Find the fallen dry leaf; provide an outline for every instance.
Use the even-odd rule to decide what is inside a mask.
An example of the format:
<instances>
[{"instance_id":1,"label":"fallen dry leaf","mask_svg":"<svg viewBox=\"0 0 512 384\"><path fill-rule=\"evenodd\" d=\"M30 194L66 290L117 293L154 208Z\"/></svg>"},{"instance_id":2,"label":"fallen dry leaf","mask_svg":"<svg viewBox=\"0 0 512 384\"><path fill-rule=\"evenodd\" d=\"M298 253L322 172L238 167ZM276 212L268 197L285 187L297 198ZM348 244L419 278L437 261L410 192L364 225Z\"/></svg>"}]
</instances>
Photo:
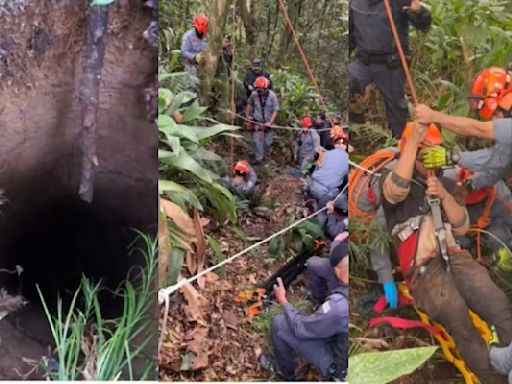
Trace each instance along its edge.
<instances>
[{"instance_id":1,"label":"fallen dry leaf","mask_svg":"<svg viewBox=\"0 0 512 384\"><path fill-rule=\"evenodd\" d=\"M194 215L193 220L196 237L196 255L196 271L191 271L192 274L198 273L202 271L204 267L206 248L206 244L205 237L203 229L201 225L200 218L198 212L194 209ZM197 279L198 285L201 289L205 289L205 280L203 276Z\"/></svg>"},{"instance_id":2,"label":"fallen dry leaf","mask_svg":"<svg viewBox=\"0 0 512 384\"><path fill-rule=\"evenodd\" d=\"M161 208L166 215L173 220L180 229L182 231L194 237L195 232L193 219L176 204L166 199L160 198L160 204Z\"/></svg>"},{"instance_id":3,"label":"fallen dry leaf","mask_svg":"<svg viewBox=\"0 0 512 384\"><path fill-rule=\"evenodd\" d=\"M187 302L187 306L193 318L197 321L203 317L203 312L202 307L207 303L205 298L190 284L186 284L179 290L184 296Z\"/></svg>"},{"instance_id":4,"label":"fallen dry leaf","mask_svg":"<svg viewBox=\"0 0 512 384\"><path fill-rule=\"evenodd\" d=\"M229 311L225 311L222 316L226 326L232 329L237 330L237 327L239 323L239 319L238 318L233 312Z\"/></svg>"}]
</instances>

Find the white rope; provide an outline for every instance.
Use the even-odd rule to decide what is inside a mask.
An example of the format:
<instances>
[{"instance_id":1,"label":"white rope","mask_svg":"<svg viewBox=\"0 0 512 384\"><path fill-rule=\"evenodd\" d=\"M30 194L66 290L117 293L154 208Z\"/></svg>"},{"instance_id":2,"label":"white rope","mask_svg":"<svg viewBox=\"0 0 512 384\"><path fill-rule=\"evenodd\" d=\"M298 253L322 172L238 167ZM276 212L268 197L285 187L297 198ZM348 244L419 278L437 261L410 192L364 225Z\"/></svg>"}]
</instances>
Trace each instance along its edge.
<instances>
[{"instance_id":1,"label":"white rope","mask_svg":"<svg viewBox=\"0 0 512 384\"><path fill-rule=\"evenodd\" d=\"M372 175L377 176L381 176L381 174L370 170L350 160L347 162L352 166L359 169L364 171Z\"/></svg>"},{"instance_id":2,"label":"white rope","mask_svg":"<svg viewBox=\"0 0 512 384\"><path fill-rule=\"evenodd\" d=\"M316 216L328 208L325 206L312 214L291 224L285 228L265 239L252 245L238 253L228 258L217 264L212 266L189 278L180 280L175 284L166 288L160 289L158 293L158 299L159 305L166 304L171 294L182 287L215 270L231 262L237 258L247 253L263 244L270 242L273 239L281 235L304 222ZM346 185L341 192L336 196L333 202L336 202L343 194L347 187Z\"/></svg>"},{"instance_id":3,"label":"white rope","mask_svg":"<svg viewBox=\"0 0 512 384\"><path fill-rule=\"evenodd\" d=\"M304 130L304 128L294 127L290 127L275 125L270 125L270 128L277 129L295 131L300 131ZM239 114L233 112L227 109L223 109L221 110L232 115L240 118L244 120L245 121L252 123L258 123L243 116ZM318 132L328 131L332 130L330 126L329 128L313 129ZM341 123L340 126L342 126Z\"/></svg>"}]
</instances>

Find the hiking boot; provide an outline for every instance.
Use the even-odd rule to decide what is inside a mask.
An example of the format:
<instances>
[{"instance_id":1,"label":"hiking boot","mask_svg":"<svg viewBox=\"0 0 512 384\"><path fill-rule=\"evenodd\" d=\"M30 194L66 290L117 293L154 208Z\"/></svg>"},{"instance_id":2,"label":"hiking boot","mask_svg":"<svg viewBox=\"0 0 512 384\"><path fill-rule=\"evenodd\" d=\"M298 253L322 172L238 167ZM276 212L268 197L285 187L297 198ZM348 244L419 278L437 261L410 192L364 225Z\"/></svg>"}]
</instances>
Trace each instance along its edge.
<instances>
[{"instance_id":1,"label":"hiking boot","mask_svg":"<svg viewBox=\"0 0 512 384\"><path fill-rule=\"evenodd\" d=\"M258 360L260 367L272 375L276 376L279 380L286 381L301 381L301 379L295 376L295 374L291 375L287 375L282 373L277 365L276 361L272 356L262 353L258 358Z\"/></svg>"}]
</instances>

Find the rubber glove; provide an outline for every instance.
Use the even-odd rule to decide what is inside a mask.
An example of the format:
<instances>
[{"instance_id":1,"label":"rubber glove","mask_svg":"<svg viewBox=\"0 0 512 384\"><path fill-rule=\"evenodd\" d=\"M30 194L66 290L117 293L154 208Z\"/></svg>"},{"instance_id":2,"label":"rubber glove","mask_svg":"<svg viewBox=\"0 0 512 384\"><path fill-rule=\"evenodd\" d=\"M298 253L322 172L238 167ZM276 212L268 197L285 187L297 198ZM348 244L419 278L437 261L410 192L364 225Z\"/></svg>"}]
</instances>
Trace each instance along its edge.
<instances>
[{"instance_id":1,"label":"rubber glove","mask_svg":"<svg viewBox=\"0 0 512 384\"><path fill-rule=\"evenodd\" d=\"M491 325L490 330L491 334L489 339L488 342L488 347L497 346L499 343L499 337L498 337L496 329L494 325Z\"/></svg>"},{"instance_id":2,"label":"rubber glove","mask_svg":"<svg viewBox=\"0 0 512 384\"><path fill-rule=\"evenodd\" d=\"M506 248L502 247L496 251L496 253L497 265L499 269L505 272L511 272L512 270L512 255Z\"/></svg>"},{"instance_id":3,"label":"rubber glove","mask_svg":"<svg viewBox=\"0 0 512 384\"><path fill-rule=\"evenodd\" d=\"M397 308L398 300L398 293L396 285L393 281L389 281L391 282L384 282L383 284L383 288L386 300L390 308Z\"/></svg>"},{"instance_id":4,"label":"rubber glove","mask_svg":"<svg viewBox=\"0 0 512 384\"><path fill-rule=\"evenodd\" d=\"M196 63L200 65L204 62L205 58L204 54L201 52L202 53L198 53L194 58L195 63Z\"/></svg>"},{"instance_id":5,"label":"rubber glove","mask_svg":"<svg viewBox=\"0 0 512 384\"><path fill-rule=\"evenodd\" d=\"M434 146L430 147L427 147L421 150L420 153L424 165L427 169L431 169L454 165L457 161L458 155L447 150L441 146Z\"/></svg>"}]
</instances>

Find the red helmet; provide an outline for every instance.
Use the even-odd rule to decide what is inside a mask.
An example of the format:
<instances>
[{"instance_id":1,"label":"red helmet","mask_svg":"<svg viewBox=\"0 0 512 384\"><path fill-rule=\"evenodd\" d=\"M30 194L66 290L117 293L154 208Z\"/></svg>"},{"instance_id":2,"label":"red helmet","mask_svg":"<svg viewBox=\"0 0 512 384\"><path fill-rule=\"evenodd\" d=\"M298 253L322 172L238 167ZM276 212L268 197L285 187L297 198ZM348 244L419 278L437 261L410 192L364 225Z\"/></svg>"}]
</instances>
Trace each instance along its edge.
<instances>
[{"instance_id":1,"label":"red helmet","mask_svg":"<svg viewBox=\"0 0 512 384\"><path fill-rule=\"evenodd\" d=\"M248 162L244 160L239 160L233 167L233 171L236 171L247 174L250 172L250 166Z\"/></svg>"},{"instance_id":2,"label":"red helmet","mask_svg":"<svg viewBox=\"0 0 512 384\"><path fill-rule=\"evenodd\" d=\"M471 92L469 97L472 110L477 112L482 120L490 120L495 112L499 107L507 111L512 108L512 72L499 67L490 67L479 73L475 78L472 84Z\"/></svg>"},{"instance_id":3,"label":"red helmet","mask_svg":"<svg viewBox=\"0 0 512 384\"><path fill-rule=\"evenodd\" d=\"M208 27L208 23L209 21L207 17L203 14L198 14L193 20L194 27L195 27L197 31L201 34L203 34L207 31Z\"/></svg>"},{"instance_id":4,"label":"red helmet","mask_svg":"<svg viewBox=\"0 0 512 384\"><path fill-rule=\"evenodd\" d=\"M255 81L254 84L256 88L265 89L269 87L270 86L270 82L269 79L263 76L259 76Z\"/></svg>"},{"instance_id":5,"label":"red helmet","mask_svg":"<svg viewBox=\"0 0 512 384\"><path fill-rule=\"evenodd\" d=\"M313 120L310 116L306 116L301 119L301 126L304 128L309 128L313 126Z\"/></svg>"},{"instance_id":6,"label":"red helmet","mask_svg":"<svg viewBox=\"0 0 512 384\"><path fill-rule=\"evenodd\" d=\"M465 198L465 204L470 205L476 204L484 200L488 196L490 189L489 187L486 187L473 192L468 192ZM461 168L457 168L457 182L463 182L471 177L475 173L472 171L467 169Z\"/></svg>"}]
</instances>

